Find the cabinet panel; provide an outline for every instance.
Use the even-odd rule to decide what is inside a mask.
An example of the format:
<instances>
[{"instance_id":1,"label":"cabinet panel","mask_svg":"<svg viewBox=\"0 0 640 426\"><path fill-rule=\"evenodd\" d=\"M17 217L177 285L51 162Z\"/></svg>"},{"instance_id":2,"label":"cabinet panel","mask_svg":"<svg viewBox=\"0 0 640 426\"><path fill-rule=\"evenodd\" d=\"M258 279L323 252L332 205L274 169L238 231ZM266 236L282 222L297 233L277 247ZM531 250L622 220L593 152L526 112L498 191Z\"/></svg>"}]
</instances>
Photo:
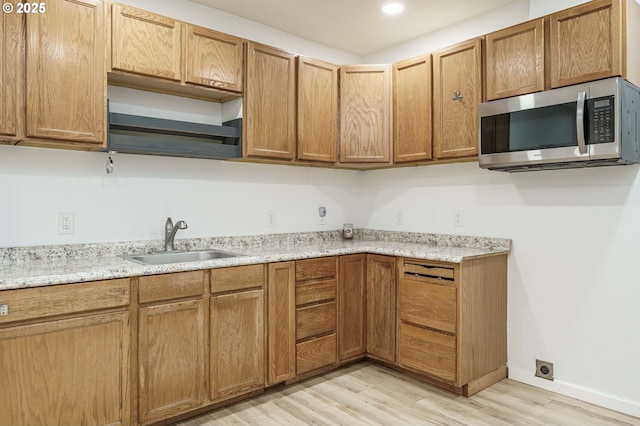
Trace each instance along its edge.
<instances>
[{"instance_id":1,"label":"cabinet panel","mask_svg":"<svg viewBox=\"0 0 640 426\"><path fill-rule=\"evenodd\" d=\"M294 262L269 263L268 292L268 373L267 384L271 385L286 380L295 376L296 351L295 346L295 329L295 266Z\"/></svg>"},{"instance_id":2,"label":"cabinet panel","mask_svg":"<svg viewBox=\"0 0 640 426\"><path fill-rule=\"evenodd\" d=\"M524 94L544 90L545 51L544 42L544 19L537 19L486 35L486 90L487 100L491 100Z\"/></svg>"},{"instance_id":3,"label":"cabinet panel","mask_svg":"<svg viewBox=\"0 0 640 426\"><path fill-rule=\"evenodd\" d=\"M337 352L336 343L336 333L326 336L310 340L297 344L297 374L299 375L318 368L336 363L336 356Z\"/></svg>"},{"instance_id":4,"label":"cabinet panel","mask_svg":"<svg viewBox=\"0 0 640 426\"><path fill-rule=\"evenodd\" d=\"M181 24L175 20L146 11L119 4L112 4L112 39L111 66L112 70L118 70L176 81L181 81Z\"/></svg>"},{"instance_id":5,"label":"cabinet panel","mask_svg":"<svg viewBox=\"0 0 640 426\"><path fill-rule=\"evenodd\" d=\"M172 299L184 297L197 296L204 294L204 271L192 271L188 272L171 273L158 275L144 276L139 278L139 303L145 303Z\"/></svg>"},{"instance_id":6,"label":"cabinet panel","mask_svg":"<svg viewBox=\"0 0 640 426\"><path fill-rule=\"evenodd\" d=\"M621 13L621 4L625 1L611 0L594 1L551 15L550 34L551 88L559 87L623 74L623 57L621 48L622 44L623 32Z\"/></svg>"},{"instance_id":7,"label":"cabinet panel","mask_svg":"<svg viewBox=\"0 0 640 426\"><path fill-rule=\"evenodd\" d=\"M336 305L334 301L330 302L296 309L296 320L297 324L296 331L296 336L297 340L305 339L314 336L330 333L334 333L336 329Z\"/></svg>"},{"instance_id":8,"label":"cabinet panel","mask_svg":"<svg viewBox=\"0 0 640 426\"><path fill-rule=\"evenodd\" d=\"M391 69L389 65L363 65L361 66L346 66L340 67L340 161L344 163L357 162L390 162L392 133L391 126Z\"/></svg>"},{"instance_id":9,"label":"cabinet panel","mask_svg":"<svg viewBox=\"0 0 640 426\"><path fill-rule=\"evenodd\" d=\"M264 299L263 290L250 291L213 297L211 306L210 349L211 400L220 400L227 399L257 390L264 386Z\"/></svg>"},{"instance_id":10,"label":"cabinet panel","mask_svg":"<svg viewBox=\"0 0 640 426\"><path fill-rule=\"evenodd\" d=\"M401 162L427 160L432 158L432 62L430 54L395 63L393 67L394 99L393 107L394 143L394 162Z\"/></svg>"},{"instance_id":11,"label":"cabinet panel","mask_svg":"<svg viewBox=\"0 0 640 426\"><path fill-rule=\"evenodd\" d=\"M284 51L261 45L249 41L246 45L246 84L244 98L243 117L243 140L244 146L243 155L252 156L285 159L293 159L295 155L295 70L294 55Z\"/></svg>"},{"instance_id":12,"label":"cabinet panel","mask_svg":"<svg viewBox=\"0 0 640 426\"><path fill-rule=\"evenodd\" d=\"M371 255L367 255L367 289L366 293L367 303L367 353L374 357L392 362L395 360L396 344L396 263L394 257Z\"/></svg>"},{"instance_id":13,"label":"cabinet panel","mask_svg":"<svg viewBox=\"0 0 640 426\"><path fill-rule=\"evenodd\" d=\"M242 87L243 43L242 39L204 28L191 25L185 25L185 32L186 82L236 92L242 92Z\"/></svg>"},{"instance_id":14,"label":"cabinet panel","mask_svg":"<svg viewBox=\"0 0 640 426\"><path fill-rule=\"evenodd\" d=\"M337 159L337 114L338 92L338 66L309 58L297 57L297 64L298 105L297 114L297 159L334 163Z\"/></svg>"},{"instance_id":15,"label":"cabinet panel","mask_svg":"<svg viewBox=\"0 0 640 426\"><path fill-rule=\"evenodd\" d=\"M438 52L434 53L434 150L437 158L453 158L476 155L478 151L478 120L477 105L482 101L481 70L481 39L477 38Z\"/></svg>"},{"instance_id":16,"label":"cabinet panel","mask_svg":"<svg viewBox=\"0 0 640 426\"><path fill-rule=\"evenodd\" d=\"M224 292L261 287L265 284L265 264L251 265L213 269L210 272L210 278L211 292L214 293Z\"/></svg>"},{"instance_id":17,"label":"cabinet panel","mask_svg":"<svg viewBox=\"0 0 640 426\"><path fill-rule=\"evenodd\" d=\"M398 364L402 366L432 375L446 381L453 382L456 380L456 337L402 323L398 326Z\"/></svg>"},{"instance_id":18,"label":"cabinet panel","mask_svg":"<svg viewBox=\"0 0 640 426\"><path fill-rule=\"evenodd\" d=\"M0 86L2 90L0 94L0 140L4 139L14 141L19 138L19 132L22 127L22 113L20 107L24 95L22 89L23 67L22 42L23 38L24 16L14 13L3 13L0 17L0 56L2 60L0 67Z\"/></svg>"},{"instance_id":19,"label":"cabinet panel","mask_svg":"<svg viewBox=\"0 0 640 426\"><path fill-rule=\"evenodd\" d=\"M205 397L204 383L205 349L204 310L204 300L191 300L141 308L140 312L138 352L139 360L139 410L141 422L163 419L186 411L201 404Z\"/></svg>"},{"instance_id":20,"label":"cabinet panel","mask_svg":"<svg viewBox=\"0 0 640 426\"><path fill-rule=\"evenodd\" d=\"M364 355L366 349L365 338L365 296L366 254L340 256L340 274L338 296L338 344L340 361L358 357Z\"/></svg>"},{"instance_id":21,"label":"cabinet panel","mask_svg":"<svg viewBox=\"0 0 640 426\"><path fill-rule=\"evenodd\" d=\"M130 316L128 312L118 312L73 319L0 329L0 353L2 357L0 364L0 376L2 380L2 397L0 401L0 411L3 423L13 425L33 425L48 424L71 425L89 424L96 425L127 425L131 423L130 414Z\"/></svg>"},{"instance_id":22,"label":"cabinet panel","mask_svg":"<svg viewBox=\"0 0 640 426\"><path fill-rule=\"evenodd\" d=\"M440 285L402 279L400 285L398 298L399 314L400 320L452 333L456 333L457 297L456 287L450 286Z\"/></svg>"},{"instance_id":23,"label":"cabinet panel","mask_svg":"<svg viewBox=\"0 0 640 426\"><path fill-rule=\"evenodd\" d=\"M46 3L46 14L27 14L26 65L26 137L90 143L98 145L105 145L106 109L106 51L105 6L102 1L80 0L75 1L64 0Z\"/></svg>"},{"instance_id":24,"label":"cabinet panel","mask_svg":"<svg viewBox=\"0 0 640 426\"><path fill-rule=\"evenodd\" d=\"M312 303L316 303L335 299L336 295L336 282L335 278L330 280L322 281L315 281L300 283L296 284L296 305L298 306Z\"/></svg>"},{"instance_id":25,"label":"cabinet panel","mask_svg":"<svg viewBox=\"0 0 640 426\"><path fill-rule=\"evenodd\" d=\"M336 257L323 257L325 258L320 258L301 260L296 261L296 281L318 280L323 279L332 278L336 276L337 270Z\"/></svg>"}]
</instances>

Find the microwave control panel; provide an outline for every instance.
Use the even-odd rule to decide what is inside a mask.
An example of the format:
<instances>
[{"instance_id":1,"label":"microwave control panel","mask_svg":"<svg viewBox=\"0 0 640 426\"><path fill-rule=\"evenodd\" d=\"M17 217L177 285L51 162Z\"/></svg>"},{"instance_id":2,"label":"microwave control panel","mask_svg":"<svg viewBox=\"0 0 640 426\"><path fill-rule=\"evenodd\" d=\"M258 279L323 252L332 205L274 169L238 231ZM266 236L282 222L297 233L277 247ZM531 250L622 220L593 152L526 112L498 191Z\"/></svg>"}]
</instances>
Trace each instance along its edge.
<instances>
[{"instance_id":1,"label":"microwave control panel","mask_svg":"<svg viewBox=\"0 0 640 426\"><path fill-rule=\"evenodd\" d=\"M590 99L587 102L589 130L589 143L593 144L602 143L610 143L615 141L614 134L614 96Z\"/></svg>"}]
</instances>

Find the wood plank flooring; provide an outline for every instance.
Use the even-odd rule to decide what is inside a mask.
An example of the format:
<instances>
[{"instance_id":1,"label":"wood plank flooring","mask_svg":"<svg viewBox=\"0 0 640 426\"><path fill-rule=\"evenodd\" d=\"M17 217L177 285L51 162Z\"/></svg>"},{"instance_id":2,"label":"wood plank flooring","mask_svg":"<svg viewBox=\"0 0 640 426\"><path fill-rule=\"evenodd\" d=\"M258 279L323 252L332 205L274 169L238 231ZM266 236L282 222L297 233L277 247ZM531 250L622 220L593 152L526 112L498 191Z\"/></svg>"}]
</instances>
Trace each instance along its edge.
<instances>
[{"instance_id":1,"label":"wood plank flooring","mask_svg":"<svg viewBox=\"0 0 640 426\"><path fill-rule=\"evenodd\" d=\"M421 383L392 370L367 362L363 362L343 367L333 372L292 385L276 387L255 398L207 413L176 424L182 426L259 425L298 425L302 424L325 425L552 425L582 426L615 425L640 425L640 419L609 410L587 403L507 379L500 382L470 398L454 395L429 385Z\"/></svg>"}]
</instances>

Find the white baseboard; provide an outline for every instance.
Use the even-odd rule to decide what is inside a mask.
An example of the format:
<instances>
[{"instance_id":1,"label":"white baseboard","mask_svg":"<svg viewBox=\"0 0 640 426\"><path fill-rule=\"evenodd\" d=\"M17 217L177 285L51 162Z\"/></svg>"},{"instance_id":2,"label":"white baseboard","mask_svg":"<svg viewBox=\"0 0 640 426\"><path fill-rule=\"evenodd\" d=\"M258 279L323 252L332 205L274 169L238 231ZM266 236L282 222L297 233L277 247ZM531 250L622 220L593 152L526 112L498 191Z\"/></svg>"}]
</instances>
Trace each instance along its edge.
<instances>
[{"instance_id":1,"label":"white baseboard","mask_svg":"<svg viewBox=\"0 0 640 426\"><path fill-rule=\"evenodd\" d=\"M610 395L605 394L589 389L584 388L568 383L556 380L552 381L536 377L532 371L519 370L509 366L508 375L510 379L580 400L636 417L640 417L640 401L633 401Z\"/></svg>"}]
</instances>

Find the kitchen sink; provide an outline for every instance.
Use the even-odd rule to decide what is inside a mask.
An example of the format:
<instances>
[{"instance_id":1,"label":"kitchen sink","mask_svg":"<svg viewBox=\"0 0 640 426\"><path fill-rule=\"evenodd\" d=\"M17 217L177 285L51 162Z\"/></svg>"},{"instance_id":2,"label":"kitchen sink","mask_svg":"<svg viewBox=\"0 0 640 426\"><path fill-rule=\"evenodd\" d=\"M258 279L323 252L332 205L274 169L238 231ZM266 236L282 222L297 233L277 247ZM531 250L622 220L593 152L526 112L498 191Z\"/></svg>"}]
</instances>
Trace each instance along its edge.
<instances>
[{"instance_id":1,"label":"kitchen sink","mask_svg":"<svg viewBox=\"0 0 640 426\"><path fill-rule=\"evenodd\" d=\"M245 256L240 254L218 250L173 251L153 252L149 253L128 255L124 256L125 259L142 264L151 265L155 265L186 262L202 261L238 257Z\"/></svg>"}]
</instances>

